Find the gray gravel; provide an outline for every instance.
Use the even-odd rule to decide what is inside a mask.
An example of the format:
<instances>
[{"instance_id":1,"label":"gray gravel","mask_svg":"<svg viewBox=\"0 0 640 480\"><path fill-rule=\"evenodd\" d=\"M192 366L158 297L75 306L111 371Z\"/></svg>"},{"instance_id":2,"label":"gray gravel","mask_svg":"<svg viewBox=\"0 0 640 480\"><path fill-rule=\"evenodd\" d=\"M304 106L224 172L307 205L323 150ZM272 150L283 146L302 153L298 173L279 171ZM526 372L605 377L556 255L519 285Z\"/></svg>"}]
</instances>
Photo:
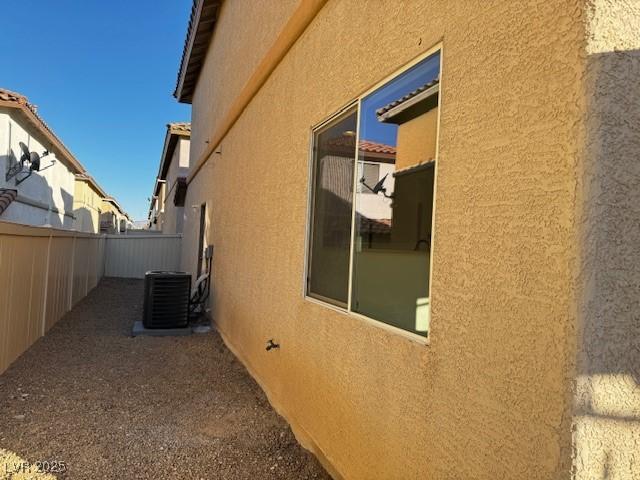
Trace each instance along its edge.
<instances>
[{"instance_id":1,"label":"gray gravel","mask_svg":"<svg viewBox=\"0 0 640 480\"><path fill-rule=\"evenodd\" d=\"M141 318L143 283L137 280L105 279L95 289L0 377L0 449L6 449L31 462L49 460L66 462L69 471L57 478L90 479L326 479L330 478L312 455L299 446L287 424L270 406L262 391L214 332L186 337L129 337L133 320Z\"/></svg>"}]
</instances>

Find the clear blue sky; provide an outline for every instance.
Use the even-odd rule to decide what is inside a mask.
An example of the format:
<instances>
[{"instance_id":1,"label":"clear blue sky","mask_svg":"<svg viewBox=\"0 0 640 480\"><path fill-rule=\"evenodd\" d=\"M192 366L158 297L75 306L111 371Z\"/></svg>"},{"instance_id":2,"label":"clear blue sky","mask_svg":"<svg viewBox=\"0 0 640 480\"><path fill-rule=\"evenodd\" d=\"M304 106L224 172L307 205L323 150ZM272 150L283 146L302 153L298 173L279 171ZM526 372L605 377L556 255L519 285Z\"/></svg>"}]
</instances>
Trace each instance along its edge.
<instances>
[{"instance_id":1,"label":"clear blue sky","mask_svg":"<svg viewBox=\"0 0 640 480\"><path fill-rule=\"evenodd\" d=\"M191 0L2 0L3 21L1 38L2 62L0 69L0 86L26 95L39 109L39 113L72 152L108 193L116 197L127 211L137 220L145 218L162 148L166 122L190 120L190 106L180 104L172 97L191 8Z\"/></svg>"}]
</instances>

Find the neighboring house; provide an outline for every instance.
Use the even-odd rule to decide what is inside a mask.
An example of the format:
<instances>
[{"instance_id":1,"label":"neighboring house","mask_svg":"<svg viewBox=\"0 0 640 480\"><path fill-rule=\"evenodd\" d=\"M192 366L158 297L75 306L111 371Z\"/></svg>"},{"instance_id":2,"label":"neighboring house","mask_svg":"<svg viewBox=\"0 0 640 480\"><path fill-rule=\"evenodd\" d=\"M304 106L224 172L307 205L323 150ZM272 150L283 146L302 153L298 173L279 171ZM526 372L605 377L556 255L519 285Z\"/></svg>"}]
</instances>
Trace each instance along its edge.
<instances>
[{"instance_id":1,"label":"neighboring house","mask_svg":"<svg viewBox=\"0 0 640 480\"><path fill-rule=\"evenodd\" d=\"M182 233L184 221L184 205L186 190L186 180L189 164L189 151L191 127L190 123L169 123L167 127L158 175L155 183L148 216L150 230L158 230L166 234Z\"/></svg>"},{"instance_id":2,"label":"neighboring house","mask_svg":"<svg viewBox=\"0 0 640 480\"><path fill-rule=\"evenodd\" d=\"M150 205L146 224L146 228L151 231L162 232L163 218L164 214L161 210L161 203L159 199L162 195L164 181L155 180L153 194L150 201Z\"/></svg>"},{"instance_id":3,"label":"neighboring house","mask_svg":"<svg viewBox=\"0 0 640 480\"><path fill-rule=\"evenodd\" d=\"M629 2L570 0L523 2L482 2L408 1L292 0L273 2L195 0L175 94L179 101L192 104L191 144L181 266L195 275L202 269L202 249L214 245L212 315L218 331L266 392L271 403L287 418L299 439L338 478L361 479L466 478L485 479L638 478L640 434L640 224L638 220L640 136L640 11ZM382 145L378 160L355 147L364 143ZM264 349L271 338L280 348Z\"/></svg>"},{"instance_id":4,"label":"neighboring house","mask_svg":"<svg viewBox=\"0 0 640 480\"><path fill-rule=\"evenodd\" d=\"M47 225L57 228L70 229L74 228L74 193L75 175L84 173L85 169L47 125L37 113L37 108L22 95L0 88L0 189L15 191L15 197L0 215L0 220L39 226Z\"/></svg>"},{"instance_id":5,"label":"neighboring house","mask_svg":"<svg viewBox=\"0 0 640 480\"><path fill-rule=\"evenodd\" d=\"M134 221L132 226L132 230L136 230L141 231L148 230L148 221L144 220L137 220L139 221Z\"/></svg>"},{"instance_id":6,"label":"neighboring house","mask_svg":"<svg viewBox=\"0 0 640 480\"><path fill-rule=\"evenodd\" d=\"M79 231L94 233L100 233L100 216L102 212L102 205L103 199L109 197L106 193L98 184L93 177L87 174L79 174L75 176L74 207L75 221L74 228Z\"/></svg>"},{"instance_id":7,"label":"neighboring house","mask_svg":"<svg viewBox=\"0 0 640 480\"><path fill-rule=\"evenodd\" d=\"M100 224L100 233L113 234L118 234L125 233L132 227L133 222L129 216L120 205L113 197L107 197L102 199L101 205Z\"/></svg>"}]
</instances>

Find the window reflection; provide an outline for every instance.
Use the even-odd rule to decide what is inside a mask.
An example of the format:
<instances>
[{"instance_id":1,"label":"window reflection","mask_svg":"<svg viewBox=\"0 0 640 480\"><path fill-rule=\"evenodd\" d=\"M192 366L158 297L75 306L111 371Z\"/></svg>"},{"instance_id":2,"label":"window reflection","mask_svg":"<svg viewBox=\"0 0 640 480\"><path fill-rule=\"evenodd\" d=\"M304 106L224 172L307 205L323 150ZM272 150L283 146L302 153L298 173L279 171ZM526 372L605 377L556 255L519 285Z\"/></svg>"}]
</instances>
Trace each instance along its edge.
<instances>
[{"instance_id":1,"label":"window reflection","mask_svg":"<svg viewBox=\"0 0 640 480\"><path fill-rule=\"evenodd\" d=\"M367 316L415 333L427 334L429 319L429 270L433 200L434 165L436 153L437 124L439 93L439 54L434 54L361 100L359 140L357 159L357 185L355 205L356 217L353 264L352 309Z\"/></svg>"},{"instance_id":2,"label":"window reflection","mask_svg":"<svg viewBox=\"0 0 640 480\"><path fill-rule=\"evenodd\" d=\"M313 211L307 294L311 296L342 306L347 306L348 294L349 268L353 190L353 179L356 145L356 114L355 109L345 116L337 120L315 134L314 143L314 172Z\"/></svg>"}]
</instances>

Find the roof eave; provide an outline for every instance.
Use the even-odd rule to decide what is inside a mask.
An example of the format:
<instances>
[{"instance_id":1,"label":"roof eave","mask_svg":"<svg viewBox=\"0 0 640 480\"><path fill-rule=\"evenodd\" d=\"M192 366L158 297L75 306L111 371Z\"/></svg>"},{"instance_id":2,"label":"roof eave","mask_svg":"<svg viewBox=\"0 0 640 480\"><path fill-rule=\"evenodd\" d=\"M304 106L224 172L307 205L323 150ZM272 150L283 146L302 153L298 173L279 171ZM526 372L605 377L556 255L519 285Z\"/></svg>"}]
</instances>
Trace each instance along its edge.
<instances>
[{"instance_id":1,"label":"roof eave","mask_svg":"<svg viewBox=\"0 0 640 480\"><path fill-rule=\"evenodd\" d=\"M127 217L128 218L130 218L128 213L122 208L115 198L109 196L102 199L105 201L111 203L115 206L119 213Z\"/></svg>"},{"instance_id":2,"label":"roof eave","mask_svg":"<svg viewBox=\"0 0 640 480\"><path fill-rule=\"evenodd\" d=\"M97 193L103 198L108 197L107 193L102 188L93 177L85 173L76 174L76 179L82 181L86 181L94 190Z\"/></svg>"},{"instance_id":3,"label":"roof eave","mask_svg":"<svg viewBox=\"0 0 640 480\"><path fill-rule=\"evenodd\" d=\"M436 84L417 94L406 100L401 102L385 111L384 113L378 115L378 121L382 123L394 123L393 119L410 108L438 94L439 94L439 83Z\"/></svg>"},{"instance_id":4,"label":"roof eave","mask_svg":"<svg viewBox=\"0 0 640 480\"><path fill-rule=\"evenodd\" d=\"M223 0L194 0L182 57L176 87L173 95L180 103L191 103L196 84L210 44L217 18L219 9Z\"/></svg>"},{"instance_id":5,"label":"roof eave","mask_svg":"<svg viewBox=\"0 0 640 480\"><path fill-rule=\"evenodd\" d=\"M0 100L0 107L12 108L20 111L27 119L55 148L58 152L53 151L60 154L62 160L69 164L74 169L73 173L83 173L87 170L64 145L51 130L44 125L42 120L25 104L11 101Z\"/></svg>"},{"instance_id":6,"label":"roof eave","mask_svg":"<svg viewBox=\"0 0 640 480\"><path fill-rule=\"evenodd\" d=\"M161 156L159 168L156 180L165 180L167 172L172 160L173 154L180 138L190 139L190 132L173 126L172 124L168 124Z\"/></svg>"}]
</instances>

